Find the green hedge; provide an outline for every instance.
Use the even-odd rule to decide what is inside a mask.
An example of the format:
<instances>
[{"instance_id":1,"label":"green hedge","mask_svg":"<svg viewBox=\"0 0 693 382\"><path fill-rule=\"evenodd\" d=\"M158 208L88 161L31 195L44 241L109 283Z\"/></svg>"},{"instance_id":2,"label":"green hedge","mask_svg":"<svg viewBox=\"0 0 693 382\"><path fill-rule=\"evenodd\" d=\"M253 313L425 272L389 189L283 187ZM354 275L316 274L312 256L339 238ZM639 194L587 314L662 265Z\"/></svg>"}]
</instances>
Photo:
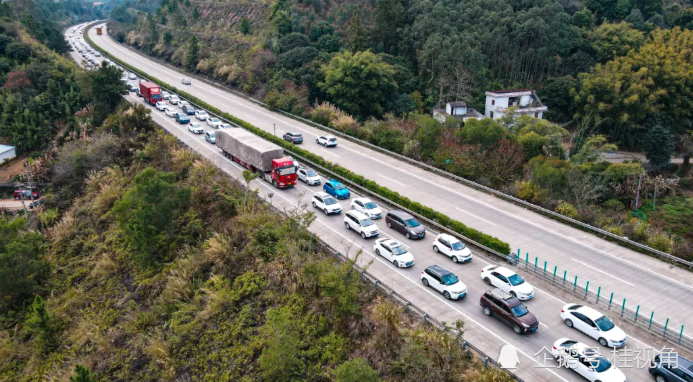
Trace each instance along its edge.
<instances>
[{"instance_id":1,"label":"green hedge","mask_svg":"<svg viewBox=\"0 0 693 382\"><path fill-rule=\"evenodd\" d=\"M489 248L493 249L502 254L510 254L509 244L491 236L469 227L458 221L451 219L445 215L411 200L374 182L337 165L335 165L321 157L298 147L278 137L214 107L186 92L172 86L138 69L133 67L99 48L105 56L134 72L153 81L198 105L246 129L259 136L303 157L368 190L384 198L402 206ZM87 36L88 26L84 33L85 40L95 47L99 47Z\"/></svg>"}]
</instances>

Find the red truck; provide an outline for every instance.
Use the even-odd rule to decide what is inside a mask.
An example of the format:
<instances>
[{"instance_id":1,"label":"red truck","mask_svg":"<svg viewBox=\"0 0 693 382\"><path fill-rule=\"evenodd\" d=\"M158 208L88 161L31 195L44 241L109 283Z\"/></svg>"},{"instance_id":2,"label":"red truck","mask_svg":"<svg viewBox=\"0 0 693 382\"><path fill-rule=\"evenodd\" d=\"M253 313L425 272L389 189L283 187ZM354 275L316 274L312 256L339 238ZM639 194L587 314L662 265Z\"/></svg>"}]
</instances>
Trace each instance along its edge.
<instances>
[{"instance_id":1,"label":"red truck","mask_svg":"<svg viewBox=\"0 0 693 382\"><path fill-rule=\"evenodd\" d=\"M41 197L41 196L40 192L36 190L22 189L16 189L14 192L13 196L15 200L19 200L23 199L28 200L32 198L37 199Z\"/></svg>"},{"instance_id":2,"label":"red truck","mask_svg":"<svg viewBox=\"0 0 693 382\"><path fill-rule=\"evenodd\" d=\"M259 177L281 189L295 186L297 178L296 165L290 157L285 156L282 148L259 137L243 129L229 129L216 132L216 146L222 149L224 156L233 160L252 171L258 173Z\"/></svg>"},{"instance_id":3,"label":"red truck","mask_svg":"<svg viewBox=\"0 0 693 382\"><path fill-rule=\"evenodd\" d=\"M152 82L140 82L139 95L143 97L148 104L154 105L158 102L163 100L160 87Z\"/></svg>"}]
</instances>

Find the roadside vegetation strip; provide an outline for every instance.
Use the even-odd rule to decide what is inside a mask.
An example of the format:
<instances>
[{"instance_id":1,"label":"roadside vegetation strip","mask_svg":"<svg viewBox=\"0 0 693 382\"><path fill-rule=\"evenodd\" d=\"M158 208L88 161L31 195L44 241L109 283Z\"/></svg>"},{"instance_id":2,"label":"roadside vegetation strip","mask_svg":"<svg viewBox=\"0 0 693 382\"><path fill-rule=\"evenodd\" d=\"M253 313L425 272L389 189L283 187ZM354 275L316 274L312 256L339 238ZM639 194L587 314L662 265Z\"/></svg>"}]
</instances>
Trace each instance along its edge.
<instances>
[{"instance_id":1,"label":"roadside vegetation strip","mask_svg":"<svg viewBox=\"0 0 693 382\"><path fill-rule=\"evenodd\" d=\"M506 255L510 253L510 245L499 239L467 226L462 223L417 202L412 201L396 192L379 185L375 182L331 162L317 155L296 146L232 115L218 109L190 94L154 77L147 73L124 62L98 46L88 35L88 31L94 23L84 28L84 39L112 60L135 73L156 83L160 86L181 96L228 120L267 140L272 142L287 150L291 151L372 192L390 201L425 217L465 237L502 254Z\"/></svg>"}]
</instances>

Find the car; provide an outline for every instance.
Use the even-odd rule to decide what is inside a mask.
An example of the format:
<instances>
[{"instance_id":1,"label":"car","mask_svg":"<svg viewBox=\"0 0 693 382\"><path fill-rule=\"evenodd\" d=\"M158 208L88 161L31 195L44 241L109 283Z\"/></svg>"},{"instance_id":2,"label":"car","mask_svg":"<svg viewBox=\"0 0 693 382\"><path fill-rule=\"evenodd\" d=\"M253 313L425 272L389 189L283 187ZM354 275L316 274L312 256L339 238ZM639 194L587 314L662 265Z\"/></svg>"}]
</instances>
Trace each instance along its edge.
<instances>
[{"instance_id":1,"label":"car","mask_svg":"<svg viewBox=\"0 0 693 382\"><path fill-rule=\"evenodd\" d=\"M164 100L168 100L171 96L172 95L168 92L164 91L162 93L162 97Z\"/></svg>"},{"instance_id":2,"label":"car","mask_svg":"<svg viewBox=\"0 0 693 382\"><path fill-rule=\"evenodd\" d=\"M175 120L179 123L183 124L184 123L189 123L190 121L190 120L187 114L182 113L178 112L175 117Z\"/></svg>"},{"instance_id":3,"label":"car","mask_svg":"<svg viewBox=\"0 0 693 382\"><path fill-rule=\"evenodd\" d=\"M693 362L685 358L674 352L667 352L655 356L648 367L649 373L654 376L656 382L676 382L683 381L688 382L693 381Z\"/></svg>"},{"instance_id":4,"label":"car","mask_svg":"<svg viewBox=\"0 0 693 382\"><path fill-rule=\"evenodd\" d=\"M208 125L214 128L218 129L222 123L220 122L222 121L215 117L210 117L212 118L207 118L206 121L207 125Z\"/></svg>"},{"instance_id":5,"label":"car","mask_svg":"<svg viewBox=\"0 0 693 382\"><path fill-rule=\"evenodd\" d=\"M191 85L192 83L190 78L183 78L181 81L182 84L187 85Z\"/></svg>"},{"instance_id":6,"label":"car","mask_svg":"<svg viewBox=\"0 0 693 382\"><path fill-rule=\"evenodd\" d=\"M32 198L37 199L41 197L41 193L37 190L21 189L16 189L13 194L14 199L17 200L25 199L30 199Z\"/></svg>"},{"instance_id":7,"label":"car","mask_svg":"<svg viewBox=\"0 0 693 382\"><path fill-rule=\"evenodd\" d=\"M188 105L190 104L186 101L182 100L178 100L177 105L178 106L182 108L187 105Z\"/></svg>"},{"instance_id":8,"label":"car","mask_svg":"<svg viewBox=\"0 0 693 382\"><path fill-rule=\"evenodd\" d=\"M447 300L458 300L464 298L467 294L468 289L465 284L458 279L457 276L448 270L438 265L432 265L422 271L421 278L423 285L427 287L430 287L442 293Z\"/></svg>"},{"instance_id":9,"label":"car","mask_svg":"<svg viewBox=\"0 0 693 382\"><path fill-rule=\"evenodd\" d=\"M200 123L196 122L190 122L188 125L188 130L193 133L196 134L200 134L204 133L204 129ZM186 117L187 119L187 114Z\"/></svg>"},{"instance_id":10,"label":"car","mask_svg":"<svg viewBox=\"0 0 693 382\"><path fill-rule=\"evenodd\" d=\"M194 115L196 114L196 110L191 105L186 102L186 103L181 106L183 112L189 115Z\"/></svg>"},{"instance_id":11,"label":"car","mask_svg":"<svg viewBox=\"0 0 693 382\"><path fill-rule=\"evenodd\" d=\"M341 207L335 198L328 194L323 192L319 192L314 194L311 203L313 207L319 209L323 211L325 215L333 214L337 214L341 213Z\"/></svg>"},{"instance_id":12,"label":"car","mask_svg":"<svg viewBox=\"0 0 693 382\"><path fill-rule=\"evenodd\" d=\"M516 334L522 334L534 332L538 329L539 323L535 315L531 314L522 302L512 295L497 288L485 291L480 298L480 304L486 316L495 316L497 319L511 327Z\"/></svg>"},{"instance_id":13,"label":"car","mask_svg":"<svg viewBox=\"0 0 693 382\"><path fill-rule=\"evenodd\" d=\"M598 341L602 346L612 348L619 348L626 345L627 337L624 331L617 326L610 320L600 312L588 306L577 304L567 304L561 310L561 317L567 326L578 330Z\"/></svg>"},{"instance_id":14,"label":"car","mask_svg":"<svg viewBox=\"0 0 693 382\"><path fill-rule=\"evenodd\" d=\"M166 111L164 110L168 108L168 106L165 102L161 101L159 101L155 104L156 108L160 111Z\"/></svg>"},{"instance_id":15,"label":"car","mask_svg":"<svg viewBox=\"0 0 693 382\"><path fill-rule=\"evenodd\" d=\"M215 144L215 132L211 131L213 132L205 132L205 140L210 143L213 144Z\"/></svg>"},{"instance_id":16,"label":"car","mask_svg":"<svg viewBox=\"0 0 693 382\"><path fill-rule=\"evenodd\" d=\"M416 218L407 212L399 210L391 210L386 215L386 223L388 227L404 234L407 239L424 239L426 232L424 226L420 224Z\"/></svg>"},{"instance_id":17,"label":"car","mask_svg":"<svg viewBox=\"0 0 693 382\"><path fill-rule=\"evenodd\" d=\"M102 55L97 51L98 52L94 52L94 54L96 57L100 57Z\"/></svg>"},{"instance_id":18,"label":"car","mask_svg":"<svg viewBox=\"0 0 693 382\"><path fill-rule=\"evenodd\" d=\"M169 104L173 105L177 105L180 100L180 98L176 95L171 95L169 98Z\"/></svg>"},{"instance_id":19,"label":"car","mask_svg":"<svg viewBox=\"0 0 693 382\"><path fill-rule=\"evenodd\" d=\"M233 128L233 126L232 125L228 123L223 123L225 124L221 124L220 127L221 128Z\"/></svg>"},{"instance_id":20,"label":"car","mask_svg":"<svg viewBox=\"0 0 693 382\"><path fill-rule=\"evenodd\" d=\"M375 239L374 246L374 252L378 255L393 263L394 267L403 268L414 266L415 260L413 254L410 253L405 245L394 239L383 238Z\"/></svg>"},{"instance_id":21,"label":"car","mask_svg":"<svg viewBox=\"0 0 693 382\"><path fill-rule=\"evenodd\" d=\"M202 110L196 110L195 113L194 112L196 118L201 121L205 121L208 119L209 115L206 111Z\"/></svg>"},{"instance_id":22,"label":"car","mask_svg":"<svg viewBox=\"0 0 693 382\"><path fill-rule=\"evenodd\" d=\"M372 220L366 215L357 211L351 211L347 212L344 217L344 224L347 229L356 231L364 239L368 237L374 237L379 235L379 232L378 228Z\"/></svg>"},{"instance_id":23,"label":"car","mask_svg":"<svg viewBox=\"0 0 693 382\"><path fill-rule=\"evenodd\" d=\"M129 73L128 76L129 79L132 80L136 80L137 78L135 74L133 73Z\"/></svg>"},{"instance_id":24,"label":"car","mask_svg":"<svg viewBox=\"0 0 693 382\"><path fill-rule=\"evenodd\" d=\"M177 116L179 112L175 108L169 107L167 107L164 112L168 117L172 117L172 118Z\"/></svg>"},{"instance_id":25,"label":"car","mask_svg":"<svg viewBox=\"0 0 693 382\"><path fill-rule=\"evenodd\" d=\"M331 135L321 135L323 136L318 136L316 139L316 143L317 143L324 146L325 147L333 147L337 146L337 138Z\"/></svg>"},{"instance_id":26,"label":"car","mask_svg":"<svg viewBox=\"0 0 693 382\"><path fill-rule=\"evenodd\" d=\"M357 198L351 201L351 208L364 214L368 216L372 219L380 219L382 216L382 211L371 199L365 198Z\"/></svg>"},{"instance_id":27,"label":"car","mask_svg":"<svg viewBox=\"0 0 693 382\"><path fill-rule=\"evenodd\" d=\"M521 300L528 300L534 297L534 292L533 287L518 274L510 269L500 266L488 265L483 268L480 275L481 279L488 285L491 285L500 289L512 295Z\"/></svg>"},{"instance_id":28,"label":"car","mask_svg":"<svg viewBox=\"0 0 693 382\"><path fill-rule=\"evenodd\" d=\"M33 202L29 204L29 208L32 209L36 207L41 206L45 204L45 200L41 199L43 200L38 200Z\"/></svg>"},{"instance_id":29,"label":"car","mask_svg":"<svg viewBox=\"0 0 693 382\"><path fill-rule=\"evenodd\" d=\"M303 137L301 133L295 132L286 132L283 136L282 138L287 141L295 144L299 144L303 142Z\"/></svg>"},{"instance_id":30,"label":"car","mask_svg":"<svg viewBox=\"0 0 693 382\"><path fill-rule=\"evenodd\" d=\"M554 342L553 347L551 351L554 357L568 368L571 369L589 381L594 382L598 381L603 382L626 382L626 377L624 373L615 366L605 357L600 354L598 349L590 347L577 341L566 338L561 338Z\"/></svg>"},{"instance_id":31,"label":"car","mask_svg":"<svg viewBox=\"0 0 693 382\"><path fill-rule=\"evenodd\" d=\"M339 199L347 199L350 197L350 193L348 189L342 184L338 181L333 179L329 179L323 186L323 190L327 193Z\"/></svg>"},{"instance_id":32,"label":"car","mask_svg":"<svg viewBox=\"0 0 693 382\"><path fill-rule=\"evenodd\" d=\"M133 81L129 83L130 91L133 92L139 92L139 84Z\"/></svg>"},{"instance_id":33,"label":"car","mask_svg":"<svg viewBox=\"0 0 693 382\"><path fill-rule=\"evenodd\" d=\"M433 251L436 253L440 253L449 257L455 263L465 263L472 260L472 254L470 249L458 239L451 235L447 234L439 234L433 242Z\"/></svg>"},{"instance_id":34,"label":"car","mask_svg":"<svg viewBox=\"0 0 693 382\"><path fill-rule=\"evenodd\" d=\"M297 172L298 179L304 182L308 185L317 185L321 184L321 178L317 172L310 168L300 167Z\"/></svg>"}]
</instances>

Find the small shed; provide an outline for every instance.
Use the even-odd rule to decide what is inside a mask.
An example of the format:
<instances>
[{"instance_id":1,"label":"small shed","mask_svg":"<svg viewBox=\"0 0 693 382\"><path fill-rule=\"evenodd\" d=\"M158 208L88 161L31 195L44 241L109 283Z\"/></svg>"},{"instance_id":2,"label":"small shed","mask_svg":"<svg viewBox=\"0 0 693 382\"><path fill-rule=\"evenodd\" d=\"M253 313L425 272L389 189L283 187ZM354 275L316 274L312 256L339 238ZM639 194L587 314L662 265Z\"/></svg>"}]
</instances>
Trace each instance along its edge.
<instances>
[{"instance_id":1,"label":"small shed","mask_svg":"<svg viewBox=\"0 0 693 382\"><path fill-rule=\"evenodd\" d=\"M12 146L2 145L0 145L0 163L4 163L7 159L7 161L11 160L16 157L16 147Z\"/></svg>"}]
</instances>

